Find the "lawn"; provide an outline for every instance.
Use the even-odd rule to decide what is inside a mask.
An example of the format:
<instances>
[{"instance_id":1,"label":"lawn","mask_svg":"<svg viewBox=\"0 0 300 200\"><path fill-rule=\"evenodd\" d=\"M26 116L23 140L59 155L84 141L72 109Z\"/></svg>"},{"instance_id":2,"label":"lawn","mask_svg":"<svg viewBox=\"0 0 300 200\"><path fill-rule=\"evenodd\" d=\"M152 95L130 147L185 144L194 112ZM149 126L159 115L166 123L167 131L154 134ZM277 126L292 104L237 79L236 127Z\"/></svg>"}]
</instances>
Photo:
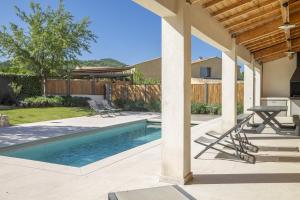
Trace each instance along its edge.
<instances>
[{"instance_id":1,"label":"lawn","mask_svg":"<svg viewBox=\"0 0 300 200\"><path fill-rule=\"evenodd\" d=\"M0 110L0 113L9 116L9 120L11 125L14 125L28 123L44 121L61 119L68 118L84 116L92 115L93 113L90 109L86 108L70 107L50 107L48 108L24 108L8 110Z\"/></svg>"}]
</instances>

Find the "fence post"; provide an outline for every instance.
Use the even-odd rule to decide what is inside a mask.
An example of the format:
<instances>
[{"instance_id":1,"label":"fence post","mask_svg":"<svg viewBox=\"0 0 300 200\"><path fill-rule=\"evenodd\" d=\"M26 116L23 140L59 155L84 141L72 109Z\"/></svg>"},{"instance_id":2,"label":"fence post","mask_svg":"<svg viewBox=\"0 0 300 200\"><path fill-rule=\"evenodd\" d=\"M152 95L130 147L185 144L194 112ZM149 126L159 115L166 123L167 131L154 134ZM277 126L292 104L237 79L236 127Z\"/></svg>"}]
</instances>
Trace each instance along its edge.
<instances>
[{"instance_id":1,"label":"fence post","mask_svg":"<svg viewBox=\"0 0 300 200\"><path fill-rule=\"evenodd\" d=\"M96 85L95 80L95 76L93 76L92 79L91 85L92 91L92 95L95 95L96 93L96 88L95 83Z\"/></svg>"},{"instance_id":2,"label":"fence post","mask_svg":"<svg viewBox=\"0 0 300 200\"><path fill-rule=\"evenodd\" d=\"M204 86L204 103L207 104L208 104L208 95L209 97L208 90L208 83L205 83Z\"/></svg>"},{"instance_id":3,"label":"fence post","mask_svg":"<svg viewBox=\"0 0 300 200\"><path fill-rule=\"evenodd\" d=\"M70 77L68 77L67 82L67 96L70 96L71 94L71 88Z\"/></svg>"},{"instance_id":4,"label":"fence post","mask_svg":"<svg viewBox=\"0 0 300 200\"><path fill-rule=\"evenodd\" d=\"M144 101L146 104L147 100L147 86L148 85L144 84Z\"/></svg>"},{"instance_id":5,"label":"fence post","mask_svg":"<svg viewBox=\"0 0 300 200\"><path fill-rule=\"evenodd\" d=\"M125 95L126 93L125 97L128 102L128 85L126 83L125 87L126 85L126 92Z\"/></svg>"}]
</instances>

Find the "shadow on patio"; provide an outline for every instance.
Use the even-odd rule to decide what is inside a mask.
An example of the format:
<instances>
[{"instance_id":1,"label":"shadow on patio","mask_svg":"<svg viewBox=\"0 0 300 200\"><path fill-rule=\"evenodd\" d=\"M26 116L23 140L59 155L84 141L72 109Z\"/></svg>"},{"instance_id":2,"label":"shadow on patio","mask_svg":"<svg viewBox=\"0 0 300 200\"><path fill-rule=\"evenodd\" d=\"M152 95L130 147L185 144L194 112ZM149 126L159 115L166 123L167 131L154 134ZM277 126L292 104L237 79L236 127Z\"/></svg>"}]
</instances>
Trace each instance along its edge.
<instances>
[{"instance_id":1,"label":"shadow on patio","mask_svg":"<svg viewBox=\"0 0 300 200\"><path fill-rule=\"evenodd\" d=\"M273 173L275 174L269 173L261 173L256 174L196 174L194 175L194 179L189 183L190 185L195 184L227 184L258 183L300 183L300 173Z\"/></svg>"}]
</instances>

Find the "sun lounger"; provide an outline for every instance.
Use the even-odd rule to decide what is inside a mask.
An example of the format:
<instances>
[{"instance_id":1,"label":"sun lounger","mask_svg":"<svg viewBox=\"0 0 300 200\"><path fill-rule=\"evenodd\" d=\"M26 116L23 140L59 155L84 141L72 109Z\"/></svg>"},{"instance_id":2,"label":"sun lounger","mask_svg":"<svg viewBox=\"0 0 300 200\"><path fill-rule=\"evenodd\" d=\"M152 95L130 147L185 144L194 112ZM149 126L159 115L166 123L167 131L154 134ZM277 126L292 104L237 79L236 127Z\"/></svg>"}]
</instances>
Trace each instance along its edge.
<instances>
[{"instance_id":1,"label":"sun lounger","mask_svg":"<svg viewBox=\"0 0 300 200\"><path fill-rule=\"evenodd\" d=\"M295 125L295 128L294 133L296 136L300 136L300 120L299 115L294 115L293 117L293 121Z\"/></svg>"},{"instance_id":2,"label":"sun lounger","mask_svg":"<svg viewBox=\"0 0 300 200\"><path fill-rule=\"evenodd\" d=\"M204 146L206 148L203 150L194 157L196 159L208 150L213 149L228 155L230 155L242 160L246 161L250 163L255 163L256 159L254 155L247 152L249 151L256 152L258 151L258 147L250 143L246 135L243 131L245 126L249 121L253 115L251 114L246 117L229 130L223 134L219 134L215 132L210 132L205 135L200 137L193 142L195 142ZM228 152L227 149L231 150L235 153ZM219 148L223 146L223 149Z\"/></svg>"},{"instance_id":3,"label":"sun lounger","mask_svg":"<svg viewBox=\"0 0 300 200\"><path fill-rule=\"evenodd\" d=\"M116 113L120 114L122 110L123 109L119 109L114 106L112 102L110 105L107 101L102 101L99 105L104 109L111 111L112 113Z\"/></svg>"},{"instance_id":4,"label":"sun lounger","mask_svg":"<svg viewBox=\"0 0 300 200\"><path fill-rule=\"evenodd\" d=\"M172 186L167 186L142 189L127 191L111 193L108 194L108 200L197 200L178 186L174 185Z\"/></svg>"},{"instance_id":5,"label":"sun lounger","mask_svg":"<svg viewBox=\"0 0 300 200\"><path fill-rule=\"evenodd\" d=\"M104 116L108 116L110 117L114 115L110 114L113 112L109 109L104 108L100 108L96 102L97 101L91 100L89 101L88 101L90 108L96 112L98 114L104 117Z\"/></svg>"}]
</instances>

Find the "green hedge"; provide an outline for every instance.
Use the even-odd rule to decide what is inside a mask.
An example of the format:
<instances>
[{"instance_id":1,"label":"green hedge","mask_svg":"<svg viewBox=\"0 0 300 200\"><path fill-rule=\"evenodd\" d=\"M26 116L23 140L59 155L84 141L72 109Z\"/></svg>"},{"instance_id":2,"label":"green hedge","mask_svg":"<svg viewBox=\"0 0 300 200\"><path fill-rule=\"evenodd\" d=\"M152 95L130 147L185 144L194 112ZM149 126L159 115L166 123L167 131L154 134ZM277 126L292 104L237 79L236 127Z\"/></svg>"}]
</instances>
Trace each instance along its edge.
<instances>
[{"instance_id":1,"label":"green hedge","mask_svg":"<svg viewBox=\"0 0 300 200\"><path fill-rule=\"evenodd\" d=\"M17 83L17 84L22 86L20 97L22 99L33 96L38 96L42 95L42 85L40 80L37 76L31 75L24 75L10 74L0 73L0 83L1 87L0 96L0 104L11 104L15 101L10 93L9 87L8 84L12 82Z\"/></svg>"},{"instance_id":2,"label":"green hedge","mask_svg":"<svg viewBox=\"0 0 300 200\"><path fill-rule=\"evenodd\" d=\"M160 112L161 110L161 105L160 101L152 101L148 103L146 103L143 101L136 101L128 100L118 99L113 102L116 106L125 110L132 111L147 111ZM194 114L204 114L221 115L222 108L220 104L211 105L207 104L199 103L192 103L191 106L191 113ZM237 105L237 114L239 114L243 113L243 106L241 105Z\"/></svg>"},{"instance_id":3,"label":"green hedge","mask_svg":"<svg viewBox=\"0 0 300 200\"><path fill-rule=\"evenodd\" d=\"M20 105L23 107L57 107L61 106L70 107L87 107L89 106L88 102L89 98L85 97L81 97L61 96L50 96L46 97L42 96L37 96L39 97L33 97L25 98L23 101L22 100Z\"/></svg>"},{"instance_id":4,"label":"green hedge","mask_svg":"<svg viewBox=\"0 0 300 200\"><path fill-rule=\"evenodd\" d=\"M154 112L160 112L161 110L161 105L160 101L152 101L148 102L140 101L136 101L128 100L118 99L114 101L114 103L116 106L125 110L132 111L140 111L149 112L147 111Z\"/></svg>"},{"instance_id":5,"label":"green hedge","mask_svg":"<svg viewBox=\"0 0 300 200\"><path fill-rule=\"evenodd\" d=\"M207 114L220 115L221 113L221 105L219 104L212 105L200 103L192 103L191 106L191 113L194 114Z\"/></svg>"},{"instance_id":6,"label":"green hedge","mask_svg":"<svg viewBox=\"0 0 300 200\"><path fill-rule=\"evenodd\" d=\"M222 108L221 104L209 105L210 104L196 103L192 103L191 108L191 113L194 114L208 114L221 115ZM239 104L237 106L237 114L242 114L243 112L243 105Z\"/></svg>"}]
</instances>

